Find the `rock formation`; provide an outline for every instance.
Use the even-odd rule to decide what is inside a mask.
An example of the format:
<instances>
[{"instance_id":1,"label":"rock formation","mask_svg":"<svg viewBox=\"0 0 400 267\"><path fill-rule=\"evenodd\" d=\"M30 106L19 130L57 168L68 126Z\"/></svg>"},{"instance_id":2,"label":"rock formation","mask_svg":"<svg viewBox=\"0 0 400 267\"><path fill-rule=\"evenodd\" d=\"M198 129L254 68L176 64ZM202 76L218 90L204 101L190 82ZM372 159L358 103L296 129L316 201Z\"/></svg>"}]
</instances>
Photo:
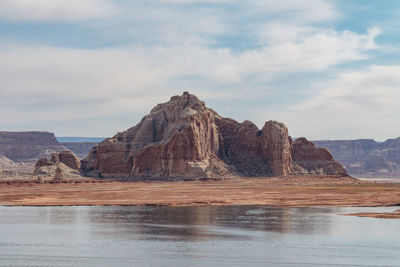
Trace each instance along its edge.
<instances>
[{"instance_id":1,"label":"rock formation","mask_svg":"<svg viewBox=\"0 0 400 267\"><path fill-rule=\"evenodd\" d=\"M296 172L304 174L310 173L315 174L327 174L332 175L340 173L341 174L345 174L346 172L344 168L336 161L334 159L328 149L316 147L314 143L309 141L305 138L297 138L293 144L293 153L294 157L293 159L299 169Z\"/></svg>"},{"instance_id":2,"label":"rock formation","mask_svg":"<svg viewBox=\"0 0 400 267\"><path fill-rule=\"evenodd\" d=\"M59 167L57 167L55 173L54 177L52 181L55 182L61 182L65 180L62 169Z\"/></svg>"},{"instance_id":3,"label":"rock formation","mask_svg":"<svg viewBox=\"0 0 400 267\"><path fill-rule=\"evenodd\" d=\"M56 171L59 167L64 173L71 174L79 174L78 170L79 170L81 166L80 161L74 153L70 151L64 151L58 152L52 154L50 159L46 158L41 158L36 162L34 171L33 172L34 175L44 175L51 176L56 174Z\"/></svg>"},{"instance_id":4,"label":"rock formation","mask_svg":"<svg viewBox=\"0 0 400 267\"><path fill-rule=\"evenodd\" d=\"M331 140L313 141L317 146L328 148L332 154L340 163L344 165L348 173L351 175L359 177L400 177L400 137L395 139L389 139L384 142L377 142L371 139L343 140Z\"/></svg>"},{"instance_id":5,"label":"rock formation","mask_svg":"<svg viewBox=\"0 0 400 267\"><path fill-rule=\"evenodd\" d=\"M71 168L76 170L80 169L81 165L81 163L77 156L72 152L70 151L61 151L63 152L53 153L51 156L51 162L52 162L56 164L60 162Z\"/></svg>"},{"instance_id":6,"label":"rock formation","mask_svg":"<svg viewBox=\"0 0 400 267\"><path fill-rule=\"evenodd\" d=\"M134 127L105 140L93 148L87 158L82 161L81 171L85 174L91 176L175 177L225 177L238 175L243 176L281 176L301 174L321 174L346 175L344 168L334 160L327 150L317 148L304 138L292 141L284 124L274 121L268 121L260 131L250 120L240 123L228 118L221 117L214 111L206 107L204 103L195 96L186 92L181 96L173 96L169 102L158 105Z\"/></svg>"}]
</instances>

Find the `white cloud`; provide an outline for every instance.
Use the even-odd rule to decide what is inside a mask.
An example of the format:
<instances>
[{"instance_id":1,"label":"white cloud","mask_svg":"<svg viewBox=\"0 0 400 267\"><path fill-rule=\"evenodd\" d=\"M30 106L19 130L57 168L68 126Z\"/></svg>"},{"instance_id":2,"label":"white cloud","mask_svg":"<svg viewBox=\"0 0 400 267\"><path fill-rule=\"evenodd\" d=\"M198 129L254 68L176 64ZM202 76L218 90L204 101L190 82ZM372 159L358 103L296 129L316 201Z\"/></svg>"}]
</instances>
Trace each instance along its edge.
<instances>
[{"instance_id":1,"label":"white cloud","mask_svg":"<svg viewBox=\"0 0 400 267\"><path fill-rule=\"evenodd\" d=\"M332 1L318 0L287 0L283 1L269 0L251 0L247 2L259 8L262 8L270 12L284 12L284 13L288 19L287 22L313 22L328 21L336 19L341 16L337 11L334 5L332 5Z\"/></svg>"},{"instance_id":2,"label":"white cloud","mask_svg":"<svg viewBox=\"0 0 400 267\"><path fill-rule=\"evenodd\" d=\"M86 0L0 0L0 20L35 22L74 22L102 18L95 23L90 23L90 28L107 40L127 40L124 46L116 41L116 47L87 49L49 46L44 39L42 45L0 39L0 100L1 128L10 129L27 125L58 125L58 134L95 135L112 135L116 129L121 130L132 125L154 105L168 100L169 96L189 90L205 100L230 102L216 111L225 110L225 115L237 118L239 111L236 105L247 99L249 103L240 114L246 117L251 112L262 114L263 119L276 119L287 123L295 136L304 135L314 138L318 136L329 136L335 129L324 124L326 119L333 120L340 110L328 109L330 101L337 107L346 106L347 97L332 98L332 92L349 89L350 80L356 82L357 71L349 79L344 72L331 82L330 89L302 105L291 108L284 103L274 110L259 111L250 102L268 97L269 92L283 90L273 83L281 75L328 71L341 64L369 58L369 51L379 48L374 41L380 30L374 27L363 34L350 31L340 31L328 26L322 27L318 22L328 23L341 16L330 1L319 0L253 1L178 0L136 1ZM375 101L388 102L387 97L377 96ZM327 83L313 89L317 92L326 87ZM202 4L193 8L190 4ZM326 111L318 112L323 107ZM242 48L238 43L244 43Z\"/></svg>"},{"instance_id":3,"label":"white cloud","mask_svg":"<svg viewBox=\"0 0 400 267\"><path fill-rule=\"evenodd\" d=\"M286 40L284 44L276 43L254 50L235 53L228 49L211 48L200 45L139 46L120 48L86 49L60 48L45 46L2 46L0 53L0 79L2 83L0 94L3 104L0 111L4 116L0 126L45 120L49 121L59 118L66 120L83 120L94 117L109 116L117 117L122 114L144 114L155 104L166 100L170 96L190 89L206 100L226 98L236 101L241 98L247 98L263 88L280 73L318 71L327 69L337 64L367 57L363 53L374 46L370 45L373 34L361 35L349 32L331 31L312 32L299 40Z\"/></svg>"},{"instance_id":4,"label":"white cloud","mask_svg":"<svg viewBox=\"0 0 400 267\"><path fill-rule=\"evenodd\" d=\"M399 136L400 130L398 114L400 113L400 65L387 66L375 65L359 71L347 71L337 74L335 78L314 86L315 94L306 101L293 107L289 107L284 111L273 112L269 114L286 122L293 129L292 134L296 136L306 136L312 139L339 139L372 138L382 140Z\"/></svg>"},{"instance_id":5,"label":"white cloud","mask_svg":"<svg viewBox=\"0 0 400 267\"><path fill-rule=\"evenodd\" d=\"M117 8L110 0L0 0L0 19L3 20L15 21L32 22L64 21L69 22L89 20L90 19L103 18L113 14L116 12Z\"/></svg>"},{"instance_id":6,"label":"white cloud","mask_svg":"<svg viewBox=\"0 0 400 267\"><path fill-rule=\"evenodd\" d=\"M379 32L378 28L369 30L367 34L358 34L348 31L341 32L333 30L329 30L318 28L306 28L272 24L265 28L265 31L271 30L267 36L267 45L260 51L256 52L252 51L248 53L249 61L253 62L253 68L262 69L265 71L277 72L284 71L288 72L315 71L320 71L325 70L331 66L351 61L365 59L368 57L366 51L377 48L373 40ZM280 37L286 34L286 32L290 33L284 38Z\"/></svg>"},{"instance_id":7,"label":"white cloud","mask_svg":"<svg viewBox=\"0 0 400 267\"><path fill-rule=\"evenodd\" d=\"M340 16L335 7L333 6L331 1L323 0L287 0L283 1L269 0L246 0L242 1L228 0L157 0L163 4L181 4L185 5L196 4L214 4L218 5L225 4L229 4L232 6L240 7L242 12L259 13L271 14L272 13L286 13L288 18L290 17L298 22L301 21L305 22L328 21L338 18Z\"/></svg>"},{"instance_id":8,"label":"white cloud","mask_svg":"<svg viewBox=\"0 0 400 267\"><path fill-rule=\"evenodd\" d=\"M368 67L365 71L349 71L338 74L334 80L330 82L328 86L316 96L299 106L300 109L309 110L321 110L333 112L351 111L351 113L358 112L364 114L377 113L375 112L389 114L399 110L398 102L400 99L400 66L382 66L377 65Z\"/></svg>"}]
</instances>

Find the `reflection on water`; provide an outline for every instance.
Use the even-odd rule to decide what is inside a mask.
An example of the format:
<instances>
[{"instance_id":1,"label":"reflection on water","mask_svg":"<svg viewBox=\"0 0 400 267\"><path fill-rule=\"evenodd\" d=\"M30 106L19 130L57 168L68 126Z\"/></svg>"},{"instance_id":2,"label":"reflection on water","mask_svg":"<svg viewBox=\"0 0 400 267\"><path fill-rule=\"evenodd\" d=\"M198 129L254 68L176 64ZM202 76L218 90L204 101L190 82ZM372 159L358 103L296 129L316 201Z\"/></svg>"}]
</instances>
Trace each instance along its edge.
<instances>
[{"instance_id":1,"label":"reflection on water","mask_svg":"<svg viewBox=\"0 0 400 267\"><path fill-rule=\"evenodd\" d=\"M318 207L296 208L277 208L258 206L228 206L221 207L0 207L0 265L16 265L107 266L113 264L120 266L144 265L165 266L197 265L202 266L216 265L221 266L243 265L302 266L347 265L372 266L400 266L400 230L400 220L384 220L341 216L336 214L364 211L389 211L394 208L334 208Z\"/></svg>"}]
</instances>

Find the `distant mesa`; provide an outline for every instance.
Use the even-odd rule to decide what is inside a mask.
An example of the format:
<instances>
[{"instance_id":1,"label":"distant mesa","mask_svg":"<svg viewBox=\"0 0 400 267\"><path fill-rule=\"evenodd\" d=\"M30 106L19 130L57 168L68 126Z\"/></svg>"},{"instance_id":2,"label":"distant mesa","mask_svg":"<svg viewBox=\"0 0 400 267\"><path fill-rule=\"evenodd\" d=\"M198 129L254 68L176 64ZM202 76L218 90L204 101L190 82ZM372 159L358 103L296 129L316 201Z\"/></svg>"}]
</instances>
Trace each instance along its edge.
<instances>
[{"instance_id":1,"label":"distant mesa","mask_svg":"<svg viewBox=\"0 0 400 267\"><path fill-rule=\"evenodd\" d=\"M209 108L194 95L185 92L180 96L173 96L168 102L158 105L135 126L110 138L106 139L92 148L87 158L82 161L81 171L87 176L116 177L181 177L185 178L206 177L224 177L237 176L252 177L302 175L347 175L341 164L334 160L329 151L324 148L318 148L311 142L304 138L297 138L294 142L289 135L287 127L282 123L274 121L267 121L261 130L251 121L238 122L232 119L219 116L216 112Z\"/></svg>"},{"instance_id":2,"label":"distant mesa","mask_svg":"<svg viewBox=\"0 0 400 267\"><path fill-rule=\"evenodd\" d=\"M371 139L343 140L329 140L313 141L317 146L328 148L336 159L343 164L350 175L357 177L400 177L400 137L395 139L389 139L384 142L377 142Z\"/></svg>"},{"instance_id":3,"label":"distant mesa","mask_svg":"<svg viewBox=\"0 0 400 267\"><path fill-rule=\"evenodd\" d=\"M86 158L92 147L97 144L96 140L101 140L101 138L90 138L88 139L84 137L74 138L65 138L62 140L68 140L73 142L60 143L56 138L53 133L42 131L23 131L19 132L9 131L0 131L0 164L4 170L18 171L21 172L32 172L36 161L40 158L50 157L54 153L68 150L72 151L80 158ZM93 142L81 142L88 140Z\"/></svg>"},{"instance_id":4,"label":"distant mesa","mask_svg":"<svg viewBox=\"0 0 400 267\"><path fill-rule=\"evenodd\" d=\"M86 158L91 150L91 148L98 144L100 142L92 142L82 141L84 142L78 141L75 141L71 142L61 142L59 143L67 149L75 153L77 157L81 159ZM83 138L81 139L76 139L79 140L86 140Z\"/></svg>"},{"instance_id":5,"label":"distant mesa","mask_svg":"<svg viewBox=\"0 0 400 267\"><path fill-rule=\"evenodd\" d=\"M63 143L99 143L105 139L104 137L61 137L57 136L56 138L58 142Z\"/></svg>"},{"instance_id":6,"label":"distant mesa","mask_svg":"<svg viewBox=\"0 0 400 267\"><path fill-rule=\"evenodd\" d=\"M51 153L61 151L65 149L56 139L53 133L47 132L36 131L24 132L6 132L2 131L4 132L0 132L0 155L4 156L13 161L20 162L32 161L36 161L38 157L43 157L51 155Z\"/></svg>"},{"instance_id":7,"label":"distant mesa","mask_svg":"<svg viewBox=\"0 0 400 267\"><path fill-rule=\"evenodd\" d=\"M0 134L0 163L4 170L9 170L27 172L31 172L36 161L40 158L50 156L52 153L61 151L68 150L57 141L53 133L40 131L11 132L1 131Z\"/></svg>"}]
</instances>

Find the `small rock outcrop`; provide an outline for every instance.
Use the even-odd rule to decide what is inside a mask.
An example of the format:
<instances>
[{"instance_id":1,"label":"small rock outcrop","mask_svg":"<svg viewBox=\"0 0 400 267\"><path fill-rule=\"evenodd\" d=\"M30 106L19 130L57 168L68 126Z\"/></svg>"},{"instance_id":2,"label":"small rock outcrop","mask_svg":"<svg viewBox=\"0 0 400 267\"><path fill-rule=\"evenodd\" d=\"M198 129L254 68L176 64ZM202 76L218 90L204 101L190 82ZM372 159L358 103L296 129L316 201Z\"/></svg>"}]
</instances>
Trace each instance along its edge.
<instances>
[{"instance_id":1,"label":"small rock outcrop","mask_svg":"<svg viewBox=\"0 0 400 267\"><path fill-rule=\"evenodd\" d=\"M67 166L71 168L76 170L80 169L81 165L81 163L77 156L72 152L70 151L61 151L63 152L53 153L51 156L51 162L56 163L62 162L63 163Z\"/></svg>"},{"instance_id":2,"label":"small rock outcrop","mask_svg":"<svg viewBox=\"0 0 400 267\"><path fill-rule=\"evenodd\" d=\"M36 175L44 175L51 176L55 175L57 169L60 168L64 173L73 174L78 174L78 170L79 170L81 166L80 161L74 153L70 151L63 151L61 152L53 153L50 159L46 158L41 158L36 162L35 167L33 174Z\"/></svg>"},{"instance_id":3,"label":"small rock outcrop","mask_svg":"<svg viewBox=\"0 0 400 267\"><path fill-rule=\"evenodd\" d=\"M34 173L35 172L42 167L47 166L52 166L56 164L47 158L41 158L36 162L35 167Z\"/></svg>"},{"instance_id":4,"label":"small rock outcrop","mask_svg":"<svg viewBox=\"0 0 400 267\"><path fill-rule=\"evenodd\" d=\"M81 171L86 175L103 177L120 176L143 177L212 177L245 176L278 176L320 174L347 175L342 166L332 158L328 150L316 148L312 143L303 138L292 140L285 125L275 121L268 121L260 131L254 123L247 121L240 123L228 118L221 117L214 111L206 107L204 103L195 96L186 92L181 96L171 97L170 101L157 106L135 126L104 141L93 147L87 158L82 161Z\"/></svg>"}]
</instances>

